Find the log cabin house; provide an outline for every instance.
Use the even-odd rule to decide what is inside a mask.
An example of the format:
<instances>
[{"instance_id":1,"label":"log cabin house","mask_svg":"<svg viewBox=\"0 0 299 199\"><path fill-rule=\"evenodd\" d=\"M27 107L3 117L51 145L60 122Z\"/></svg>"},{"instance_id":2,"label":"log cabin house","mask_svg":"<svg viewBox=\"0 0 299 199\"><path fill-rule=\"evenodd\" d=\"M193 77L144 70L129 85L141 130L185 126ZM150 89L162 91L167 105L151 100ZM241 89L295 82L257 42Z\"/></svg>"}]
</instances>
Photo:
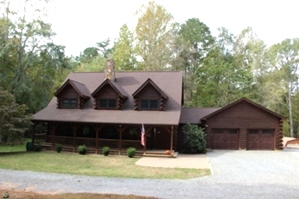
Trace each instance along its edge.
<instances>
[{"instance_id":1,"label":"log cabin house","mask_svg":"<svg viewBox=\"0 0 299 199\"><path fill-rule=\"evenodd\" d=\"M139 153L146 155L152 150L162 150L179 151L183 150L184 134L181 129L184 124L189 123L196 124L204 128L207 135L207 147L213 149L264 149L269 150L282 149L282 123L283 117L245 98L239 100L223 108L183 108L183 75L182 71L148 72L115 72L113 60L107 60L105 72L82 72L70 73L62 85L57 91L47 107L33 115L33 142L41 142L42 146L53 150L56 143L64 145L62 150L76 152L78 146L84 144L87 148L89 153L101 153L101 149L105 146L109 146L111 150L118 154L124 154L128 147L135 147ZM46 126L46 132L41 134L35 133L35 129L39 125ZM143 124L145 129L145 146L141 145L141 128Z\"/></svg>"}]
</instances>

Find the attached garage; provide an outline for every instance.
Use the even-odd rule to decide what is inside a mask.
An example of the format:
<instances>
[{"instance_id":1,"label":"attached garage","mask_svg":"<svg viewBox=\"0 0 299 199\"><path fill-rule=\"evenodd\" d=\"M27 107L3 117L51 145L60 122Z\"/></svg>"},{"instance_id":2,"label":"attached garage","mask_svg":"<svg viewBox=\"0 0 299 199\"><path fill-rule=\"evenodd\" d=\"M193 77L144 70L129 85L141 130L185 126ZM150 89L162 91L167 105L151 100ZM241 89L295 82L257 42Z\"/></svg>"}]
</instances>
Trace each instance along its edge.
<instances>
[{"instance_id":1,"label":"attached garage","mask_svg":"<svg viewBox=\"0 0 299 199\"><path fill-rule=\"evenodd\" d=\"M249 129L247 133L247 150L253 150L274 149L274 135L275 129Z\"/></svg>"},{"instance_id":2,"label":"attached garage","mask_svg":"<svg viewBox=\"0 0 299 199\"><path fill-rule=\"evenodd\" d=\"M239 147L239 130L237 129L212 129L212 145L214 149L238 149Z\"/></svg>"},{"instance_id":3,"label":"attached garage","mask_svg":"<svg viewBox=\"0 0 299 199\"><path fill-rule=\"evenodd\" d=\"M282 149L282 127L283 117L245 98L243 98L202 118L202 124L207 135L207 147L213 149L230 149L235 150L235 149L258 150L275 150Z\"/></svg>"}]
</instances>

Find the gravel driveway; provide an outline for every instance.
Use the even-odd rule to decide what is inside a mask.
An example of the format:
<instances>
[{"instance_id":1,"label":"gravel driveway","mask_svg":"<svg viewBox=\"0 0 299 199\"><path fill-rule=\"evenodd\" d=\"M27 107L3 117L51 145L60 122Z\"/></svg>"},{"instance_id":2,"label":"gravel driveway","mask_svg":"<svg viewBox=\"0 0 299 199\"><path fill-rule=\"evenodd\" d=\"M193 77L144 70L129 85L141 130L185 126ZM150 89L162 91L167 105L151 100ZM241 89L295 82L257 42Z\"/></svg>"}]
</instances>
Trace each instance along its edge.
<instances>
[{"instance_id":1,"label":"gravel driveway","mask_svg":"<svg viewBox=\"0 0 299 199\"><path fill-rule=\"evenodd\" d=\"M148 196L154 196L160 198L176 198L180 199L187 198L272 198L299 198L299 150L288 149L283 151L211 151L207 153L213 170L213 175L189 180L160 180L138 179L107 178L103 177L91 177L72 175L50 174L31 172L4 170L0 170L0 186L4 188L13 188L21 190L27 190L47 192L71 192L75 193L79 192L102 193L129 194Z\"/></svg>"}]
</instances>

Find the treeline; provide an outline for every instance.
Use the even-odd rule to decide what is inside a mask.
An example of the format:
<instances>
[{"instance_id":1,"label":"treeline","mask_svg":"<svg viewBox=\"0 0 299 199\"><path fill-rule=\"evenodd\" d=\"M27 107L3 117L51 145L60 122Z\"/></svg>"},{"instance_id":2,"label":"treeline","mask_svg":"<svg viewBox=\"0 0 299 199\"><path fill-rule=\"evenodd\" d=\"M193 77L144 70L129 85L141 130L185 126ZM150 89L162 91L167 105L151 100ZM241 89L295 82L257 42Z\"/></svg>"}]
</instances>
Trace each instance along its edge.
<instances>
[{"instance_id":1,"label":"treeline","mask_svg":"<svg viewBox=\"0 0 299 199\"><path fill-rule=\"evenodd\" d=\"M151 71L174 70L184 71L184 95L185 106L196 107L222 107L242 97L246 97L286 117L284 128L285 135L297 136L299 131L299 98L298 94L299 88L298 78L299 48L299 39L286 39L280 43L268 47L255 33L250 27L246 28L238 35L234 35L224 28L219 28L217 37L212 35L208 26L196 18L191 18L180 24L175 22L172 15L163 7L151 1L148 5L143 5L137 13L138 20L134 29L130 30L126 24L121 27L118 38L114 41L107 39L83 50L79 56L70 58L65 55L63 46L54 44L51 40L54 34L50 25L38 18L27 22L25 17L20 17L16 20L12 21L13 12L9 9L2 10L3 14L0 20L0 86L11 93L18 104L26 104L29 108L29 112L33 113L46 106L69 71L102 71L105 64L106 59L114 59L118 71L133 70ZM10 6L2 2L2 9Z\"/></svg>"}]
</instances>

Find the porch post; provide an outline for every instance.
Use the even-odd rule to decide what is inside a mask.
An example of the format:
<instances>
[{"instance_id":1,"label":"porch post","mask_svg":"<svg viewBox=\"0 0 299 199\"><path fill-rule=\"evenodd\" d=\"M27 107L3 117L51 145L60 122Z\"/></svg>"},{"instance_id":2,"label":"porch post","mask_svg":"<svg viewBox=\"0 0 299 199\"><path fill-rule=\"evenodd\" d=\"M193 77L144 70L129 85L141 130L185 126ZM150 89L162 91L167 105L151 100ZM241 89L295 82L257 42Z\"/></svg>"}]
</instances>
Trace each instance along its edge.
<instances>
[{"instance_id":1,"label":"porch post","mask_svg":"<svg viewBox=\"0 0 299 199\"><path fill-rule=\"evenodd\" d=\"M56 127L59 126L54 123L51 123L52 129L52 151L54 149L55 145L55 135Z\"/></svg>"},{"instance_id":2,"label":"porch post","mask_svg":"<svg viewBox=\"0 0 299 199\"><path fill-rule=\"evenodd\" d=\"M144 126L144 155L146 152L147 138L147 134L148 128L146 131ZM141 134L141 136L142 136L142 135Z\"/></svg>"},{"instance_id":3,"label":"porch post","mask_svg":"<svg viewBox=\"0 0 299 199\"><path fill-rule=\"evenodd\" d=\"M74 129L74 133L73 144L73 152L77 151L75 150L76 146L76 134L77 130L80 125L79 125L73 124L75 125L72 125Z\"/></svg>"},{"instance_id":4,"label":"porch post","mask_svg":"<svg viewBox=\"0 0 299 199\"><path fill-rule=\"evenodd\" d=\"M119 129L119 148L118 155L121 155L122 141L122 127L120 124Z\"/></svg>"},{"instance_id":5,"label":"porch post","mask_svg":"<svg viewBox=\"0 0 299 199\"><path fill-rule=\"evenodd\" d=\"M171 127L171 135L170 148L171 153L173 153L173 131L174 129L172 125Z\"/></svg>"},{"instance_id":6,"label":"porch post","mask_svg":"<svg viewBox=\"0 0 299 199\"><path fill-rule=\"evenodd\" d=\"M34 145L35 141L35 127L37 126L38 122L34 122L34 124L32 128L32 142Z\"/></svg>"},{"instance_id":7,"label":"porch post","mask_svg":"<svg viewBox=\"0 0 299 199\"><path fill-rule=\"evenodd\" d=\"M96 128L96 151L95 149L97 155L98 153L98 144L99 132L99 128L97 124L95 130Z\"/></svg>"}]
</instances>

